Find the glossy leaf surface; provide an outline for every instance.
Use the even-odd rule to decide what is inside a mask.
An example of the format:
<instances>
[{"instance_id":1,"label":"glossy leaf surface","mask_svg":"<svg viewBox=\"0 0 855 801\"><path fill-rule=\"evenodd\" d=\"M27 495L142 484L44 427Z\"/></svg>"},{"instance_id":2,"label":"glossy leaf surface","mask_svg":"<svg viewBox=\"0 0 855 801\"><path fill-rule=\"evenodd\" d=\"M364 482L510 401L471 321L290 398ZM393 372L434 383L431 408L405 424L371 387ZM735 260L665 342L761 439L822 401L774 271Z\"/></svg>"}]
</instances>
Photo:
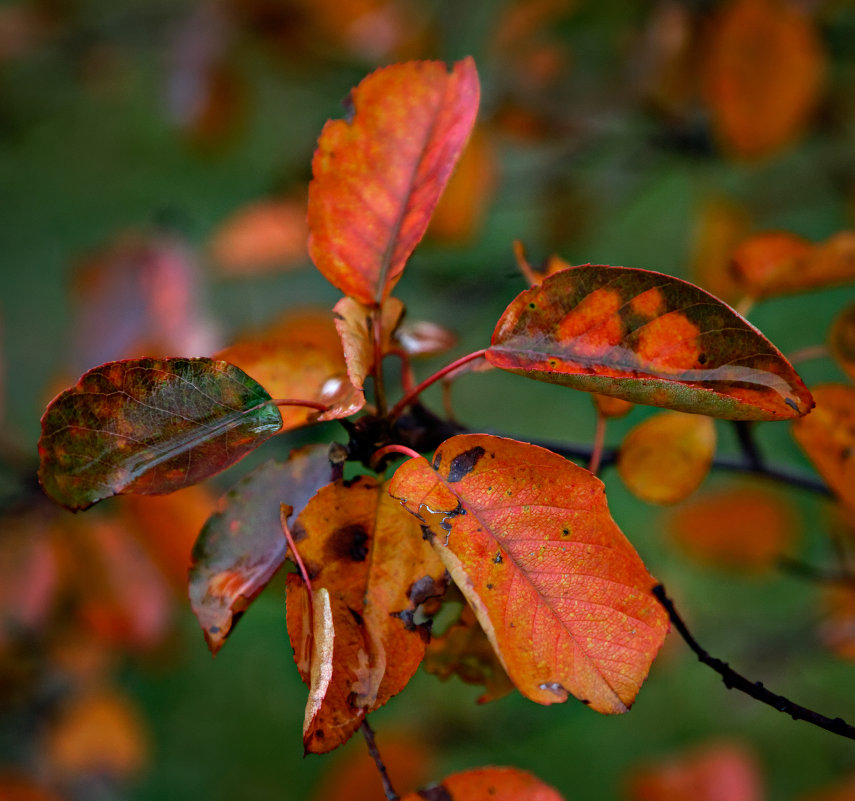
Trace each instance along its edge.
<instances>
[{"instance_id":1,"label":"glossy leaf surface","mask_svg":"<svg viewBox=\"0 0 855 801\"><path fill-rule=\"evenodd\" d=\"M440 784L431 786L414 793L406 795L401 801L563 801L563 797L555 790L529 773L515 768L495 767L487 767L474 769L451 775Z\"/></svg>"},{"instance_id":2,"label":"glossy leaf surface","mask_svg":"<svg viewBox=\"0 0 855 801\"><path fill-rule=\"evenodd\" d=\"M368 305L382 302L397 281L409 257L425 231L433 211L472 129L479 101L479 84L473 60L468 58L456 63L450 74L443 62L409 62L380 69L363 80L350 94L351 118L329 121L323 129L313 161L313 178L309 192L309 253L321 273L342 292Z\"/></svg>"},{"instance_id":3,"label":"glossy leaf surface","mask_svg":"<svg viewBox=\"0 0 855 801\"><path fill-rule=\"evenodd\" d=\"M794 423L793 428L794 437L831 489L849 505L855 507L855 386L840 384L825 384L813 388L817 406L810 415Z\"/></svg>"},{"instance_id":4,"label":"glossy leaf surface","mask_svg":"<svg viewBox=\"0 0 855 801\"><path fill-rule=\"evenodd\" d=\"M426 632L412 620L417 607L424 599L444 592L443 566L423 539L416 519L405 513L376 480L362 476L349 483L340 481L320 489L291 528L296 546L310 576L314 593L323 588L329 592L334 639L331 680L323 699L303 737L307 752L324 753L347 741L367 713L381 706L406 685L424 656ZM300 579L288 578L287 626L301 676L308 684L315 666L308 626L306 590Z\"/></svg>"},{"instance_id":5,"label":"glossy leaf surface","mask_svg":"<svg viewBox=\"0 0 855 801\"><path fill-rule=\"evenodd\" d=\"M397 469L389 490L428 528L433 546L474 611L512 681L525 696L543 705L565 701L571 693L598 712L621 713L630 706L669 627L664 612L649 591L655 582L609 514L602 483L589 472L540 447L488 435L464 435L450 438L437 450L432 464L422 458L412 459Z\"/></svg>"},{"instance_id":6,"label":"glossy leaf surface","mask_svg":"<svg viewBox=\"0 0 855 801\"><path fill-rule=\"evenodd\" d=\"M140 359L108 363L87 372L76 385L54 398L42 418L39 479L46 491L54 500L70 509L84 509L102 499L120 493L163 494L194 484L230 466L279 430L282 418L264 388L235 366L220 360L180 359Z\"/></svg>"},{"instance_id":7,"label":"glossy leaf surface","mask_svg":"<svg viewBox=\"0 0 855 801\"><path fill-rule=\"evenodd\" d=\"M286 503L292 507L294 515L299 515L311 497L332 478L327 446L315 445L293 452L287 462L267 461L247 475L220 499L217 512L208 519L194 546L189 581L190 601L211 651L216 654L231 632L236 620L267 584L286 558L287 542L282 531L279 505Z\"/></svg>"},{"instance_id":8,"label":"glossy leaf surface","mask_svg":"<svg viewBox=\"0 0 855 801\"><path fill-rule=\"evenodd\" d=\"M517 297L500 317L485 357L495 366L532 378L656 406L729 419L777 420L805 414L813 406L810 394L788 361L760 332L724 303L686 281L650 271L599 265L586 265L554 274Z\"/></svg>"},{"instance_id":9,"label":"glossy leaf surface","mask_svg":"<svg viewBox=\"0 0 855 801\"><path fill-rule=\"evenodd\" d=\"M714 456L716 442L715 425L709 417L678 412L662 412L648 418L633 428L623 439L618 454L617 469L623 481L633 494L646 502L659 504L673 504L683 500L698 488L708 473Z\"/></svg>"}]
</instances>

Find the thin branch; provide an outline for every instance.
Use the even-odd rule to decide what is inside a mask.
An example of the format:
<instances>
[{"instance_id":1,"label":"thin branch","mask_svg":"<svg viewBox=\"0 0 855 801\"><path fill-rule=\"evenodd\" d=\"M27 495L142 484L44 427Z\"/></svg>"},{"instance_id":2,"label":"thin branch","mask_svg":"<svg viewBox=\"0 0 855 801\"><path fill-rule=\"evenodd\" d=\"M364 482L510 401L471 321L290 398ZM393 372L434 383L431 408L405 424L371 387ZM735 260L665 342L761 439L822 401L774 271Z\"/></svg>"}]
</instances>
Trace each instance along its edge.
<instances>
[{"instance_id":1,"label":"thin branch","mask_svg":"<svg viewBox=\"0 0 855 801\"><path fill-rule=\"evenodd\" d=\"M851 739L855 739L855 728L840 718L831 719L819 713L794 703L785 697L774 693L765 688L761 682L752 682L735 671L725 662L712 656L698 644L675 609L673 604L666 594L664 587L660 584L655 586L652 591L654 595L666 611L673 626L700 661L718 673L728 689L737 689L755 699L772 707L796 720L803 720L827 731Z\"/></svg>"},{"instance_id":2,"label":"thin branch","mask_svg":"<svg viewBox=\"0 0 855 801\"><path fill-rule=\"evenodd\" d=\"M784 571L793 575L820 583L836 583L855 586L855 575L844 570L834 570L817 567L782 555L778 560L778 565Z\"/></svg>"},{"instance_id":3,"label":"thin branch","mask_svg":"<svg viewBox=\"0 0 855 801\"><path fill-rule=\"evenodd\" d=\"M373 731L365 718L363 720L360 728L367 745L369 752L373 759L380 775L387 801L398 801L399 797L393 787L389 777L384 763L375 742Z\"/></svg>"},{"instance_id":4,"label":"thin branch","mask_svg":"<svg viewBox=\"0 0 855 801\"><path fill-rule=\"evenodd\" d=\"M751 466L752 470L760 472L764 469L764 460L754 435L754 430L752 422L741 420L733 421L733 423L742 454L747 464Z\"/></svg>"},{"instance_id":5,"label":"thin branch","mask_svg":"<svg viewBox=\"0 0 855 801\"><path fill-rule=\"evenodd\" d=\"M588 470L595 476L600 468L605 439L606 419L598 410L597 415L593 449L588 465Z\"/></svg>"},{"instance_id":6,"label":"thin branch","mask_svg":"<svg viewBox=\"0 0 855 801\"><path fill-rule=\"evenodd\" d=\"M384 416L386 409L386 402L383 372L382 323L382 307L377 307L373 313L373 341L374 363L373 369L374 389L375 402L380 416Z\"/></svg>"}]
</instances>

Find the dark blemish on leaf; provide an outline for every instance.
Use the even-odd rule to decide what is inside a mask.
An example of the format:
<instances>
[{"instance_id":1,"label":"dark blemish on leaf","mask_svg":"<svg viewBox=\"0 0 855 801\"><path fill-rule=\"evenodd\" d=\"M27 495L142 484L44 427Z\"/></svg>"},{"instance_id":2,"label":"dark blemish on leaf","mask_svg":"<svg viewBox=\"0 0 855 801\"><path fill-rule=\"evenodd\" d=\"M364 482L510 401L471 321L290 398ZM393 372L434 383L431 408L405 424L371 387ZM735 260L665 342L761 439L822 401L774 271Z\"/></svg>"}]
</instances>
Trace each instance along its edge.
<instances>
[{"instance_id":1,"label":"dark blemish on leaf","mask_svg":"<svg viewBox=\"0 0 855 801\"><path fill-rule=\"evenodd\" d=\"M432 540L434 536L428 525L421 525L420 527L422 532L422 536L423 540L430 541Z\"/></svg>"},{"instance_id":2,"label":"dark blemish on leaf","mask_svg":"<svg viewBox=\"0 0 855 801\"><path fill-rule=\"evenodd\" d=\"M349 560L355 562L361 562L366 559L368 552L367 542L369 538L368 534L360 524L351 524L338 529L331 534L327 541L325 548L325 554L330 561L339 560Z\"/></svg>"},{"instance_id":3,"label":"dark blemish on leaf","mask_svg":"<svg viewBox=\"0 0 855 801\"><path fill-rule=\"evenodd\" d=\"M445 592L447 588L447 582L444 575L437 583L430 575L426 575L412 584L409 589L407 594L413 608L431 598L441 597Z\"/></svg>"},{"instance_id":4,"label":"dark blemish on leaf","mask_svg":"<svg viewBox=\"0 0 855 801\"><path fill-rule=\"evenodd\" d=\"M786 398L785 401L786 404L795 411L799 413L799 409L797 404L790 398Z\"/></svg>"},{"instance_id":5,"label":"dark blemish on leaf","mask_svg":"<svg viewBox=\"0 0 855 801\"><path fill-rule=\"evenodd\" d=\"M305 528L299 521L295 521L289 528L291 536L295 543L303 540L307 538L308 534Z\"/></svg>"},{"instance_id":6,"label":"dark blemish on leaf","mask_svg":"<svg viewBox=\"0 0 855 801\"><path fill-rule=\"evenodd\" d=\"M353 609L348 606L348 610L351 614L355 621L359 626L363 626L364 622L362 615Z\"/></svg>"},{"instance_id":7,"label":"dark blemish on leaf","mask_svg":"<svg viewBox=\"0 0 855 801\"><path fill-rule=\"evenodd\" d=\"M530 302L528 305L528 308L532 310L533 310L537 308L536 304L534 302Z\"/></svg>"},{"instance_id":8,"label":"dark blemish on leaf","mask_svg":"<svg viewBox=\"0 0 855 801\"><path fill-rule=\"evenodd\" d=\"M336 320L344 322L345 319L344 316L337 312L333 310L332 317Z\"/></svg>"},{"instance_id":9,"label":"dark blemish on leaf","mask_svg":"<svg viewBox=\"0 0 855 801\"><path fill-rule=\"evenodd\" d=\"M416 625L414 621L414 611L408 609L397 612L389 612L390 617L397 618L401 620L406 630L410 632L414 631L416 629Z\"/></svg>"},{"instance_id":10,"label":"dark blemish on leaf","mask_svg":"<svg viewBox=\"0 0 855 801\"><path fill-rule=\"evenodd\" d=\"M355 114L355 105L353 100L352 93L348 93L348 95L343 99L342 104L344 108L344 119L348 124L352 124Z\"/></svg>"},{"instance_id":11,"label":"dark blemish on leaf","mask_svg":"<svg viewBox=\"0 0 855 801\"><path fill-rule=\"evenodd\" d=\"M208 630L210 634L215 635L219 634L220 632L220 627L216 625L212 625Z\"/></svg>"},{"instance_id":12,"label":"dark blemish on leaf","mask_svg":"<svg viewBox=\"0 0 855 801\"><path fill-rule=\"evenodd\" d=\"M500 551L498 551L492 561L496 564L502 564L503 560L502 556Z\"/></svg>"},{"instance_id":13,"label":"dark blemish on leaf","mask_svg":"<svg viewBox=\"0 0 855 801\"><path fill-rule=\"evenodd\" d=\"M454 801L453 797L452 797L443 785L437 785L432 787L426 788L418 791L417 795L425 801Z\"/></svg>"},{"instance_id":14,"label":"dark blemish on leaf","mask_svg":"<svg viewBox=\"0 0 855 801\"><path fill-rule=\"evenodd\" d=\"M491 583L487 583L485 587L489 590L493 589L493 586L495 586Z\"/></svg>"},{"instance_id":15,"label":"dark blemish on leaf","mask_svg":"<svg viewBox=\"0 0 855 801\"><path fill-rule=\"evenodd\" d=\"M840 453L840 458L844 461L848 460L851 458L853 451L852 447L843 447Z\"/></svg>"},{"instance_id":16,"label":"dark blemish on leaf","mask_svg":"<svg viewBox=\"0 0 855 801\"><path fill-rule=\"evenodd\" d=\"M452 459L449 470L447 479L451 484L460 481L474 469L478 462L485 455L485 448L477 446L459 454Z\"/></svg>"},{"instance_id":17,"label":"dark blemish on leaf","mask_svg":"<svg viewBox=\"0 0 855 801\"><path fill-rule=\"evenodd\" d=\"M591 702L590 700L585 698L581 698L580 701L582 703L587 706L590 706Z\"/></svg>"},{"instance_id":18,"label":"dark blemish on leaf","mask_svg":"<svg viewBox=\"0 0 855 801\"><path fill-rule=\"evenodd\" d=\"M701 353L698 357L698 363L702 365L706 364L707 360L707 356L705 353Z\"/></svg>"},{"instance_id":19,"label":"dark blemish on leaf","mask_svg":"<svg viewBox=\"0 0 855 801\"><path fill-rule=\"evenodd\" d=\"M562 536L569 536L569 529L565 528L563 529L562 530Z\"/></svg>"},{"instance_id":20,"label":"dark blemish on leaf","mask_svg":"<svg viewBox=\"0 0 855 801\"><path fill-rule=\"evenodd\" d=\"M442 457L441 453L436 453L433 461L432 466L434 470L438 470L441 463Z\"/></svg>"}]
</instances>

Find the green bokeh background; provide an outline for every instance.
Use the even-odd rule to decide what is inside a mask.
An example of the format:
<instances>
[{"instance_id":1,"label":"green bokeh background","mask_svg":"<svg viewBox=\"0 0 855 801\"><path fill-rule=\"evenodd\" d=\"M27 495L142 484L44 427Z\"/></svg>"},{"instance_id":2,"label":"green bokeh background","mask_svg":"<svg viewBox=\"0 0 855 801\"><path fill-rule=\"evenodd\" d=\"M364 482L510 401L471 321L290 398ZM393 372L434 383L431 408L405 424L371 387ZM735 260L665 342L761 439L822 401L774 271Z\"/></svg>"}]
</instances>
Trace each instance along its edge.
<instances>
[{"instance_id":1,"label":"green bokeh background","mask_svg":"<svg viewBox=\"0 0 855 801\"><path fill-rule=\"evenodd\" d=\"M379 63L324 42L301 42L295 53L273 52L260 34L241 33L229 56L248 92L247 110L228 140L201 149L164 113L170 36L197 4L162 0L81 1L41 6L57 19L55 31L21 55L0 63L0 313L5 381L5 435L34 455L39 416L57 377L68 373L71 275L79 258L128 229L150 230L166 222L201 250L220 221L245 203L309 179L312 149L325 119L342 115L340 102L350 88ZM450 324L461 336L460 355L486 344L499 313L523 286L514 266L510 240L520 237L537 260L556 250L569 259L649 268L685 277L700 208L709 198L727 196L748 207L758 228L782 227L817 240L850 226L855 172L853 86L855 18L851 3L820 3L820 29L831 58L828 91L814 126L800 142L760 164L729 163L715 148L702 110L680 125L657 115L625 87L631 74L630 46L656 10L657 3L580 2L552 24L547 35L570 53L566 73L547 99L568 130L530 141L498 136L500 176L483 228L471 244L450 246L428 241L416 252L397 291L413 316ZM540 708L515 695L482 708L474 704L479 690L421 674L373 718L381 749L384 729L413 727L438 754L436 777L486 763L528 768L572 799L617 799L630 768L717 738L737 739L755 752L766 774L769 799L786 801L855 771L853 745L730 692L679 643L670 643L628 716L604 718L576 703ZM166 659L126 659L119 680L140 705L153 737L150 767L137 783L93 792L92 798L163 799L308 799L322 772L335 768L339 756L303 758L300 733L306 692L294 669L284 624L284 586L278 578L256 602L216 661L210 658L187 605L180 610L175 645ZM854 669L819 646L820 589L782 574L752 579L698 567L667 545L662 513L632 498L610 469L604 475L613 516L675 598L704 646L746 674L808 706L855 721ZM591 442L595 417L588 397L496 372L465 377L454 390L457 414L469 427L525 437ZM415 3L437 33L420 55L450 60L474 54L483 84L483 117L493 114L509 84L508 65L490 44L507 4L444 2ZM339 294L311 269L251 279L224 279L211 268L209 301L226 337L262 324L285 307L309 303L334 304ZM784 352L822 342L833 315L855 298L851 287L761 303L750 317ZM801 555L817 564L831 559L825 532L826 502L791 491L806 532ZM758 427L759 440L771 458L809 471L783 423ZM20 756L14 710L0 720L0 764ZM804 364L807 383L842 378L827 359ZM639 409L608 427L611 444L649 412ZM265 446L263 457L283 452L313 435L300 432ZM736 451L731 428L719 422L721 450ZM342 437L334 424L315 432L319 438ZM718 4L688 3L701 16ZM695 145L681 146L677 135L689 132ZM439 395L432 389L425 398L438 409ZM728 478L715 475L706 486L722 485Z\"/></svg>"}]
</instances>

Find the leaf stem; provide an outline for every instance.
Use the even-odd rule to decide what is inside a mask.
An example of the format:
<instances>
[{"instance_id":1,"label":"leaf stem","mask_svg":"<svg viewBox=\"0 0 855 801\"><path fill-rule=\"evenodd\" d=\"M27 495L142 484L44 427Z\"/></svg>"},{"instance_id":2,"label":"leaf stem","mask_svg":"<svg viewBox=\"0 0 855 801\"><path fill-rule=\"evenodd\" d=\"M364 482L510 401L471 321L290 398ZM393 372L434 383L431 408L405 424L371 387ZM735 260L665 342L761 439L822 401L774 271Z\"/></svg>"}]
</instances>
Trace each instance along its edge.
<instances>
[{"instance_id":1,"label":"leaf stem","mask_svg":"<svg viewBox=\"0 0 855 801\"><path fill-rule=\"evenodd\" d=\"M673 626L700 661L718 673L728 689L737 689L755 699L791 716L795 720L803 720L832 733L851 739L855 739L855 728L839 717L832 719L812 710L794 703L785 697L774 693L764 687L761 682L752 682L735 671L725 662L710 655L694 638L666 594L664 587L660 583L652 589L653 594L666 611Z\"/></svg>"},{"instance_id":2,"label":"leaf stem","mask_svg":"<svg viewBox=\"0 0 855 801\"><path fill-rule=\"evenodd\" d=\"M290 551L306 586L309 594L309 603L311 608L312 596L312 591L311 582L306 568L299 554L289 528L287 520L293 512L293 508L285 503L280 506L280 514L282 529Z\"/></svg>"},{"instance_id":3,"label":"leaf stem","mask_svg":"<svg viewBox=\"0 0 855 801\"><path fill-rule=\"evenodd\" d=\"M422 456L413 449L401 444L394 443L382 447L373 453L370 460L372 465L379 465L380 460L385 456L392 453L397 453L412 458L419 458Z\"/></svg>"},{"instance_id":4,"label":"leaf stem","mask_svg":"<svg viewBox=\"0 0 855 801\"><path fill-rule=\"evenodd\" d=\"M299 399L272 399L266 403L272 404L278 407L287 406L293 406L304 407L314 409L320 412L325 412L332 408L328 405L318 401L305 400Z\"/></svg>"},{"instance_id":5,"label":"leaf stem","mask_svg":"<svg viewBox=\"0 0 855 801\"><path fill-rule=\"evenodd\" d=\"M589 462L588 467L589 472L596 476L600 466L602 457L605 439L606 421L605 416L598 412L597 415L593 448Z\"/></svg>"},{"instance_id":6,"label":"leaf stem","mask_svg":"<svg viewBox=\"0 0 855 801\"><path fill-rule=\"evenodd\" d=\"M389 417L391 421L396 420L404 410L408 406L427 388L445 376L462 366L470 362L484 357L487 349L481 349L456 360L430 376L408 392L399 400L389 413Z\"/></svg>"},{"instance_id":7,"label":"leaf stem","mask_svg":"<svg viewBox=\"0 0 855 801\"><path fill-rule=\"evenodd\" d=\"M381 417L385 416L386 408L386 404L385 389L383 377L382 318L382 306L378 306L373 313L373 340L374 360L373 371L375 400L378 412Z\"/></svg>"},{"instance_id":8,"label":"leaf stem","mask_svg":"<svg viewBox=\"0 0 855 801\"><path fill-rule=\"evenodd\" d=\"M398 801L399 797L394 788L388 775L386 768L376 744L373 731L366 719L363 719L360 728L367 745L370 754L374 761L380 775L387 801Z\"/></svg>"}]
</instances>

